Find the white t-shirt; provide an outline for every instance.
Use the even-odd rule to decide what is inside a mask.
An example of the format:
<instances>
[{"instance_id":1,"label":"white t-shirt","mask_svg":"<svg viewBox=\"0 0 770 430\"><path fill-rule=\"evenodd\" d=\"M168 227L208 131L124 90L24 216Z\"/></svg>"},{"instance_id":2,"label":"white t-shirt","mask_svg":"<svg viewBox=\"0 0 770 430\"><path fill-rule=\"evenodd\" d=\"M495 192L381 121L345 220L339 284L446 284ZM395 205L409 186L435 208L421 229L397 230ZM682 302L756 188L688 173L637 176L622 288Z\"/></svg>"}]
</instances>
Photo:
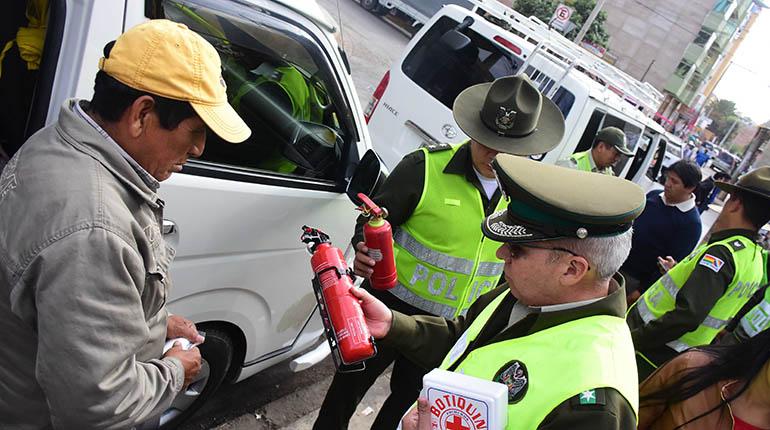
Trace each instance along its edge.
<instances>
[{"instance_id":1,"label":"white t-shirt","mask_svg":"<svg viewBox=\"0 0 770 430\"><path fill-rule=\"evenodd\" d=\"M498 187L498 184L496 178L488 178L484 176L474 168L474 172L479 180L483 188L488 199L491 200L494 194Z\"/></svg>"}]
</instances>

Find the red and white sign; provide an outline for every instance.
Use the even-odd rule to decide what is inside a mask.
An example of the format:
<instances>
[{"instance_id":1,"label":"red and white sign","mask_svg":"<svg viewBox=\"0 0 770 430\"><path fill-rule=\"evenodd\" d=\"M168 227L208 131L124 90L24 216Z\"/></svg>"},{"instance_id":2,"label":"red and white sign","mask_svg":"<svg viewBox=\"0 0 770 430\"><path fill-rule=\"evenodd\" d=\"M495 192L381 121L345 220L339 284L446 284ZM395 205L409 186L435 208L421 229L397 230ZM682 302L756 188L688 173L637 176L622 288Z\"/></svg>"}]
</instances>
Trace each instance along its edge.
<instances>
[{"instance_id":1,"label":"red and white sign","mask_svg":"<svg viewBox=\"0 0 770 430\"><path fill-rule=\"evenodd\" d=\"M553 15L551 19L551 26L561 31L563 31L567 28L570 23L570 18L575 10L568 6L563 4L559 4L556 8Z\"/></svg>"}]
</instances>

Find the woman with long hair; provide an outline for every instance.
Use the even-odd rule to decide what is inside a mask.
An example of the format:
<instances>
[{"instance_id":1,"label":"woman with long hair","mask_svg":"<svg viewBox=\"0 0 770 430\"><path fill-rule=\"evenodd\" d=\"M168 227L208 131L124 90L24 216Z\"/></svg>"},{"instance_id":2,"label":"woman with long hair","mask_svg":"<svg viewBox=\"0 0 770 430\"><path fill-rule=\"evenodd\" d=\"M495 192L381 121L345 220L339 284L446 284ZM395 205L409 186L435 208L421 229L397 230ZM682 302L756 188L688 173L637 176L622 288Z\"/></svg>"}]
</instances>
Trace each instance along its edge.
<instances>
[{"instance_id":1,"label":"woman with long hair","mask_svg":"<svg viewBox=\"0 0 770 430\"><path fill-rule=\"evenodd\" d=\"M742 343L727 345L715 345L687 351L665 364L641 384L640 394L639 430L707 429L763 430L770 428L770 331L765 331Z\"/></svg>"}]
</instances>

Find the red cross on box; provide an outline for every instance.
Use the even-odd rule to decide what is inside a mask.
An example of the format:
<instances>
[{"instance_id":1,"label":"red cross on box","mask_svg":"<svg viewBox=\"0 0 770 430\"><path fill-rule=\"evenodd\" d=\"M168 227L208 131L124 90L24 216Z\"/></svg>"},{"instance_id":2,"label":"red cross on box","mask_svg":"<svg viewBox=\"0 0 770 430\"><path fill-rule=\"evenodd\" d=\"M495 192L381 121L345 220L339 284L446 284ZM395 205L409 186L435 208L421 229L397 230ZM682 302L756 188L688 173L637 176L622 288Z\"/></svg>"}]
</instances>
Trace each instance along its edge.
<instances>
[{"instance_id":1,"label":"red cross on box","mask_svg":"<svg viewBox=\"0 0 770 430\"><path fill-rule=\"evenodd\" d=\"M467 427L463 425L463 421L461 417L457 415L454 415L451 423L447 422L446 430L470 430L470 427Z\"/></svg>"}]
</instances>

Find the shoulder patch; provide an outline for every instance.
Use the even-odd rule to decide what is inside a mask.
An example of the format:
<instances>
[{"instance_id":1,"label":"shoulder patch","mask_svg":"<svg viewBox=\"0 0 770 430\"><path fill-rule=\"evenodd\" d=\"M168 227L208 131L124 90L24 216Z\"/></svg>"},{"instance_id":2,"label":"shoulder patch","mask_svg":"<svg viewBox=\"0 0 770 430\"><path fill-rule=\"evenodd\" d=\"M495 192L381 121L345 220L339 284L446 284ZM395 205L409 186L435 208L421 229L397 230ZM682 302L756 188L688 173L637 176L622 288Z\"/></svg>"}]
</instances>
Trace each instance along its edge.
<instances>
[{"instance_id":1,"label":"shoulder patch","mask_svg":"<svg viewBox=\"0 0 770 430\"><path fill-rule=\"evenodd\" d=\"M514 404L519 402L527 393L529 384L529 376L528 371L524 363L518 360L512 360L506 364L496 372L493 381L505 384L508 388L508 404Z\"/></svg>"},{"instance_id":2,"label":"shoulder patch","mask_svg":"<svg viewBox=\"0 0 770 430\"><path fill-rule=\"evenodd\" d=\"M452 147L450 144L446 143L423 143L423 147L427 149L428 152L437 152L451 149Z\"/></svg>"},{"instance_id":3,"label":"shoulder patch","mask_svg":"<svg viewBox=\"0 0 770 430\"><path fill-rule=\"evenodd\" d=\"M584 391L570 399L570 404L573 409L590 408L594 406L602 406L606 405L606 389L602 388L593 389Z\"/></svg>"},{"instance_id":4,"label":"shoulder patch","mask_svg":"<svg viewBox=\"0 0 770 430\"><path fill-rule=\"evenodd\" d=\"M739 240L734 240L729 243L729 244L731 248L735 251L737 251L741 250L745 248L745 245Z\"/></svg>"},{"instance_id":5,"label":"shoulder patch","mask_svg":"<svg viewBox=\"0 0 770 430\"><path fill-rule=\"evenodd\" d=\"M710 269L716 273L718 273L725 264L723 260L712 255L707 253L703 256L698 264L706 267Z\"/></svg>"}]
</instances>

